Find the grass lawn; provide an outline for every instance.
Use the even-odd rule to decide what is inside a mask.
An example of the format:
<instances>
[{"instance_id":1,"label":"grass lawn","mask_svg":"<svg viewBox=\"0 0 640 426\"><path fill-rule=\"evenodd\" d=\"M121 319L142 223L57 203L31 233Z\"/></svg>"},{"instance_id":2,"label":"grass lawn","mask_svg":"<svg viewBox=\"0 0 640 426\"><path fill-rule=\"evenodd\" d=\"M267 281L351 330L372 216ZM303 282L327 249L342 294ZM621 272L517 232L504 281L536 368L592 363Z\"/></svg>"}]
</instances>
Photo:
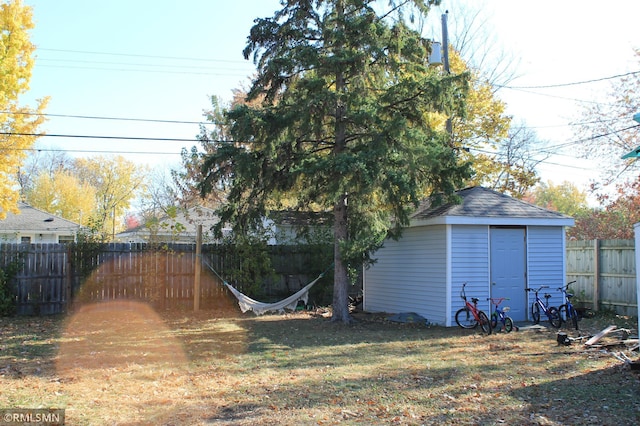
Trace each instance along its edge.
<instances>
[{"instance_id":1,"label":"grass lawn","mask_svg":"<svg viewBox=\"0 0 640 426\"><path fill-rule=\"evenodd\" d=\"M556 330L539 326L484 336L473 330L388 322L382 315L356 314L357 323L348 326L333 323L319 315L306 313L257 317L239 314L236 310L156 313L143 304L121 303L83 307L70 316L0 318L0 408L65 408L68 425L330 425L334 424L391 425L455 424L466 425L631 425L640 424L640 376L610 353L624 352L634 360L639 356L624 348L588 349L578 342L566 347L556 344ZM635 319L603 317L582 320L583 334L593 334L611 323L635 329ZM567 330L572 337L579 333Z\"/></svg>"}]
</instances>

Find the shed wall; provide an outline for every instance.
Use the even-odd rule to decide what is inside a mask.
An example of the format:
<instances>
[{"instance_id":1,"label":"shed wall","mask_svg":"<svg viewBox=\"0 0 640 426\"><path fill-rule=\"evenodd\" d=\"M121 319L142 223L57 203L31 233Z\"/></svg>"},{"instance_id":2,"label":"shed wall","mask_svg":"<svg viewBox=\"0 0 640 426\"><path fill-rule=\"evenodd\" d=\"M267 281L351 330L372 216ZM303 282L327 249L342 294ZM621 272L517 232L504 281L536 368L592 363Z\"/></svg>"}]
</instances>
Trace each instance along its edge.
<instances>
[{"instance_id":1,"label":"shed wall","mask_svg":"<svg viewBox=\"0 0 640 426\"><path fill-rule=\"evenodd\" d=\"M446 315L446 264L446 226L406 228L400 241L387 240L384 246L376 254L377 262L365 271L364 310L371 312L387 312L391 313L414 312L426 317L430 323L444 324Z\"/></svg>"},{"instance_id":2,"label":"shed wall","mask_svg":"<svg viewBox=\"0 0 640 426\"><path fill-rule=\"evenodd\" d=\"M558 306L563 303L561 294L557 289L565 284L565 239L564 228L559 226L555 227L550 226L544 227L533 226L527 228L527 243L528 247L527 254L528 288L537 288L543 285L549 286L549 289L540 292L538 296L542 297L545 291L552 295L548 302L553 306ZM533 300L534 296L532 292L529 292L529 306Z\"/></svg>"},{"instance_id":3,"label":"shed wall","mask_svg":"<svg viewBox=\"0 0 640 426\"><path fill-rule=\"evenodd\" d=\"M467 283L466 290L467 298L476 297L480 299L478 307L486 312L491 312L487 299L490 295L490 227L485 225L433 225L405 229L403 236L399 241L388 240L376 254L378 262L365 271L364 310L372 312L415 312L426 317L430 322L448 326L455 325L454 313L463 305L460 295L463 283ZM564 228L560 226L528 226L527 231L527 281L522 287L536 288L542 285L548 285L552 305L557 306L562 303L561 294L556 289L565 284L565 255ZM533 295L529 294L528 307Z\"/></svg>"},{"instance_id":4,"label":"shed wall","mask_svg":"<svg viewBox=\"0 0 640 426\"><path fill-rule=\"evenodd\" d=\"M489 304L486 300L489 295L490 270L489 265L489 227L484 225L471 226L463 225L452 225L451 230L451 303L447 325L455 325L454 313L465 304L460 297L463 283L467 282L466 291L467 298L475 297L479 298L478 307L486 312L490 312Z\"/></svg>"}]
</instances>

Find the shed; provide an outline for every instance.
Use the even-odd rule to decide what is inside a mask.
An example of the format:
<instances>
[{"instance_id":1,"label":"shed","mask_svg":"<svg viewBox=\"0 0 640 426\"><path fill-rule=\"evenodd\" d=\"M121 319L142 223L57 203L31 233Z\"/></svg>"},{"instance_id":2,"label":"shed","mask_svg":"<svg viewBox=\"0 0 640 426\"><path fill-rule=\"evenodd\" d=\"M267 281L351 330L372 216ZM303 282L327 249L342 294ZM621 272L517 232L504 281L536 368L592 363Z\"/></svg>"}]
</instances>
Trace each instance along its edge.
<instances>
[{"instance_id":1,"label":"shed","mask_svg":"<svg viewBox=\"0 0 640 426\"><path fill-rule=\"evenodd\" d=\"M532 294L524 289L548 285L552 295L551 304L557 306L561 304L561 293L555 289L565 284L565 227L574 225L573 218L508 196L482 187L470 187L457 192L461 203L436 206L426 199L412 215L410 223L399 240L388 239L376 254L377 262L364 272L363 307L368 312L415 312L427 318L429 322L446 326L455 325L454 314L463 304L460 295L463 283L467 282L466 295L480 299L479 308L490 313L489 297L504 297L510 299L501 306L510 306L510 316L516 321L529 319Z\"/></svg>"}]
</instances>

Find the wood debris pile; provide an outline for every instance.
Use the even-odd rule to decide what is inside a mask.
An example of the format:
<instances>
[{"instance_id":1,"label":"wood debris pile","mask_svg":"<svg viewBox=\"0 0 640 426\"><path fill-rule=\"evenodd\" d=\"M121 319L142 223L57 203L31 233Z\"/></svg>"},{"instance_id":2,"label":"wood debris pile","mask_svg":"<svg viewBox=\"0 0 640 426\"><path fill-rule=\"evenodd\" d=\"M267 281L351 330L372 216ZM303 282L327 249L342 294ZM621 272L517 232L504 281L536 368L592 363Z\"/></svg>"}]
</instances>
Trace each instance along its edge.
<instances>
[{"instance_id":1,"label":"wood debris pile","mask_svg":"<svg viewBox=\"0 0 640 426\"><path fill-rule=\"evenodd\" d=\"M591 336L570 337L566 333L562 332L557 334L557 339L558 345L570 345L575 342L582 342L586 350L592 350L596 349L608 353L629 366L631 370L640 371L640 359L638 359L639 343L638 337L630 337L630 329L620 328L614 325L610 325L596 334ZM635 360L631 358L635 354Z\"/></svg>"}]
</instances>

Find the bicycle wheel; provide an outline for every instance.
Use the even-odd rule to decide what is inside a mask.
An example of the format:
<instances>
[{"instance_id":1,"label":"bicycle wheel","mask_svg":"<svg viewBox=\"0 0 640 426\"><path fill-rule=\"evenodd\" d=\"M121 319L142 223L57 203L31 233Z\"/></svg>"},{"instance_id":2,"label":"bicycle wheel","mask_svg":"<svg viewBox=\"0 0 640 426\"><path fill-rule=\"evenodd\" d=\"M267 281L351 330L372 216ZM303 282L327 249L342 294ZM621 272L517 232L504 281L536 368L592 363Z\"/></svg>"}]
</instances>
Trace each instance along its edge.
<instances>
[{"instance_id":1,"label":"bicycle wheel","mask_svg":"<svg viewBox=\"0 0 640 426\"><path fill-rule=\"evenodd\" d=\"M455 316L455 320L458 326L464 329L471 329L475 328L478 324L474 317L472 313L467 307L463 307L456 312Z\"/></svg>"},{"instance_id":2,"label":"bicycle wheel","mask_svg":"<svg viewBox=\"0 0 640 426\"><path fill-rule=\"evenodd\" d=\"M480 325L482 329L482 331L488 335L490 335L492 331L491 323L489 319L486 314L482 311L479 311L478 314Z\"/></svg>"},{"instance_id":3,"label":"bicycle wheel","mask_svg":"<svg viewBox=\"0 0 640 426\"><path fill-rule=\"evenodd\" d=\"M562 322L568 322L569 316L567 310L567 306L568 305L564 304L560 306L559 305L558 310Z\"/></svg>"},{"instance_id":4,"label":"bicycle wheel","mask_svg":"<svg viewBox=\"0 0 640 426\"><path fill-rule=\"evenodd\" d=\"M553 307L549 307L548 309L549 313L548 312L549 320L550 324L555 328L560 328L561 324L561 318L557 308Z\"/></svg>"},{"instance_id":5,"label":"bicycle wheel","mask_svg":"<svg viewBox=\"0 0 640 426\"><path fill-rule=\"evenodd\" d=\"M496 312L493 312L491 316L491 327L495 329L498 323L498 316Z\"/></svg>"},{"instance_id":6,"label":"bicycle wheel","mask_svg":"<svg viewBox=\"0 0 640 426\"><path fill-rule=\"evenodd\" d=\"M571 319L573 325L576 331L577 329L578 331L578 313L574 307L572 305L569 310L568 315Z\"/></svg>"},{"instance_id":7,"label":"bicycle wheel","mask_svg":"<svg viewBox=\"0 0 640 426\"><path fill-rule=\"evenodd\" d=\"M539 324L540 320L540 310L539 305L535 302L534 302L531 307L532 320L534 324Z\"/></svg>"},{"instance_id":8,"label":"bicycle wheel","mask_svg":"<svg viewBox=\"0 0 640 426\"><path fill-rule=\"evenodd\" d=\"M509 333L510 332L513 330L513 322L511 318L509 317L505 317L505 322L504 326L505 328L505 332Z\"/></svg>"}]
</instances>

